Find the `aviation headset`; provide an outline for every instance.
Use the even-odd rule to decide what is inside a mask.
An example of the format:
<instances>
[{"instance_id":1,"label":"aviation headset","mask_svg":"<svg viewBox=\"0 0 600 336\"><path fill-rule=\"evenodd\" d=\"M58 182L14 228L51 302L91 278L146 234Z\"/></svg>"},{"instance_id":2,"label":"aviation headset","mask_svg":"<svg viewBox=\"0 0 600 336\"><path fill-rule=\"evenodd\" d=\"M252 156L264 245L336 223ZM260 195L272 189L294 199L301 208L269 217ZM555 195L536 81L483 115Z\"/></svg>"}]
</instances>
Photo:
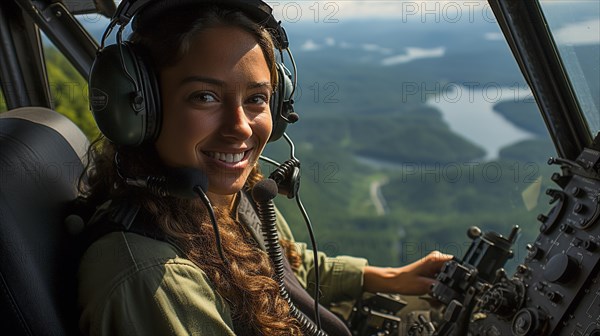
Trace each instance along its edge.
<instances>
[{"instance_id":1,"label":"aviation headset","mask_svg":"<svg viewBox=\"0 0 600 336\"><path fill-rule=\"evenodd\" d=\"M294 76L280 61L276 62L278 85L271 98L270 105L273 122L273 129L269 141L274 141L281 137L285 131L287 124L297 121L298 117L293 108L293 96L296 84L296 71L285 30L272 14L272 7L260 0L122 0L104 34L89 76L89 88L90 108L101 132L113 143L126 146L136 146L156 140L160 132L162 120L161 102L157 75L150 64L148 57L128 41L122 41L122 31L136 14L145 13L135 18L132 25L135 32L138 19L148 16L150 18L172 8L196 5L213 4L238 9L255 22L266 28L270 33L283 61L283 51L287 51L294 67ZM120 26L117 35L117 44L104 46L105 41L116 25Z\"/></svg>"}]
</instances>

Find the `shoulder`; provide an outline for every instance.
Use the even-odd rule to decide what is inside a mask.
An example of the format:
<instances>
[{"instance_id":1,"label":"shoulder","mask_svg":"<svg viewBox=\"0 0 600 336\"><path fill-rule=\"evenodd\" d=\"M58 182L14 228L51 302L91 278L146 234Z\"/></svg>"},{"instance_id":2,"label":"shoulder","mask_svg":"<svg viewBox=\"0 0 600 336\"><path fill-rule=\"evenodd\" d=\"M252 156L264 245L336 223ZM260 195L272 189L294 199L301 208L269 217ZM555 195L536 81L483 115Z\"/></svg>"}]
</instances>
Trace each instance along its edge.
<instances>
[{"instance_id":1,"label":"shoulder","mask_svg":"<svg viewBox=\"0 0 600 336\"><path fill-rule=\"evenodd\" d=\"M231 319L228 305L216 291L205 273L191 261L181 256L175 247L168 243L145 237L134 233L114 232L104 236L89 247L81 260L79 272L79 301L82 312L80 323L81 330L109 330L116 327L137 325L136 321L153 321L144 323L144 328L169 329L180 327L189 331L189 326L214 324L220 325L219 330L231 330Z\"/></svg>"},{"instance_id":2,"label":"shoulder","mask_svg":"<svg viewBox=\"0 0 600 336\"><path fill-rule=\"evenodd\" d=\"M143 279L152 279L148 276L155 273L157 277L164 273L166 268L191 268L202 274L201 270L190 261L179 255L177 249L168 243L133 233L123 232L112 232L95 241L85 252L80 262L78 276L80 301L90 303L107 296L119 286L143 275Z\"/></svg>"},{"instance_id":3,"label":"shoulder","mask_svg":"<svg viewBox=\"0 0 600 336\"><path fill-rule=\"evenodd\" d=\"M89 276L101 283L106 283L110 280L121 275L125 276L133 270L138 270L150 267L164 264L171 260L180 259L184 259L179 254L176 248L167 242L157 240L133 233L125 232L113 232L103 236L92 244L84 253L80 262L80 267L79 272L80 280Z\"/></svg>"}]
</instances>

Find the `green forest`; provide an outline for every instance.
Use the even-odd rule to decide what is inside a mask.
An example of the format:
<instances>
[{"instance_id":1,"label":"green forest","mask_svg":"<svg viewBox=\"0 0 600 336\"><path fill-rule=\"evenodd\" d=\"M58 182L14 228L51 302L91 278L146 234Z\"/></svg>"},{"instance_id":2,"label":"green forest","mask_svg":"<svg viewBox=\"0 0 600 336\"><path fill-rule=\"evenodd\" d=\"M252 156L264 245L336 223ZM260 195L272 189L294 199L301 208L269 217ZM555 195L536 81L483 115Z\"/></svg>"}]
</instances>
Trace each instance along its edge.
<instances>
[{"instance_id":1,"label":"green forest","mask_svg":"<svg viewBox=\"0 0 600 336\"><path fill-rule=\"evenodd\" d=\"M361 88L354 79L367 75L357 70L336 77L335 83L344 89L343 96L337 96L343 103L317 104L305 97L296 108L302 111L301 121L289 127L288 132L295 143L296 156L302 161L302 180L300 195L309 214L317 236L318 249L332 255L349 255L367 257L372 265L398 265L413 261L433 250L440 250L461 257L469 246L466 230L473 225L507 235L514 224L523 228L515 260L522 259L524 245L535 238L538 229L537 214L548 210L548 200L542 193L550 184L549 180L552 170L545 161L554 152L534 104L520 105L498 104L495 109L509 121L539 136L502 149L499 160L483 161L484 150L449 129L440 112L418 100L401 103L395 94L376 94L372 101L362 101L357 97ZM99 133L88 109L86 82L55 49L46 50L48 73L55 109L70 118L92 139ZM290 223L297 240L309 242L305 225L295 201L281 196L275 201ZM290 149L283 140L267 146L266 155L281 163L290 157ZM320 69L316 66L314 72L305 74L306 82L315 82ZM378 79L391 75L372 69L365 69ZM369 159L389 163L381 166L369 164ZM265 164L263 170L267 175L273 168ZM385 204L376 204L376 197L385 200ZM349 104L341 97L355 97ZM381 90L390 89L382 85Z\"/></svg>"},{"instance_id":2,"label":"green forest","mask_svg":"<svg viewBox=\"0 0 600 336\"><path fill-rule=\"evenodd\" d=\"M92 115L89 111L87 85L86 81L59 51L52 47L48 47L44 50L46 61L46 68L53 106L56 111L64 115L74 122L90 139L96 138L99 133ZM0 112L6 111L6 102L0 91Z\"/></svg>"}]
</instances>

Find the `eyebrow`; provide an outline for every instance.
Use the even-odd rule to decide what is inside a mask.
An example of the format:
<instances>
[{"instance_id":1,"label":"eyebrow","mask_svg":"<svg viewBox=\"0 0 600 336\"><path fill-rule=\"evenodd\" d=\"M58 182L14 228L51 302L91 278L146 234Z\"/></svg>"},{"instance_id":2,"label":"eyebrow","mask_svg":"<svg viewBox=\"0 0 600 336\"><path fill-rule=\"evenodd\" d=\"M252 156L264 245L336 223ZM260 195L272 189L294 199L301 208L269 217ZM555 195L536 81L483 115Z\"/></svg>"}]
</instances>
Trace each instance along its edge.
<instances>
[{"instance_id":1,"label":"eyebrow","mask_svg":"<svg viewBox=\"0 0 600 336\"><path fill-rule=\"evenodd\" d=\"M255 88L268 87L272 89L272 83L269 81L266 81L262 82L254 82L249 84L248 87L249 88Z\"/></svg>"},{"instance_id":2,"label":"eyebrow","mask_svg":"<svg viewBox=\"0 0 600 336\"><path fill-rule=\"evenodd\" d=\"M223 87L227 84L221 80L209 77L197 76L188 76L180 81L180 86L193 82L200 82L219 86ZM262 82L253 82L248 84L248 88L272 87L272 83L269 81L264 81Z\"/></svg>"},{"instance_id":3,"label":"eyebrow","mask_svg":"<svg viewBox=\"0 0 600 336\"><path fill-rule=\"evenodd\" d=\"M180 86L193 82L199 82L216 85L220 86L224 86L226 82L213 78L209 77L197 76L188 76L181 80L180 85Z\"/></svg>"}]
</instances>

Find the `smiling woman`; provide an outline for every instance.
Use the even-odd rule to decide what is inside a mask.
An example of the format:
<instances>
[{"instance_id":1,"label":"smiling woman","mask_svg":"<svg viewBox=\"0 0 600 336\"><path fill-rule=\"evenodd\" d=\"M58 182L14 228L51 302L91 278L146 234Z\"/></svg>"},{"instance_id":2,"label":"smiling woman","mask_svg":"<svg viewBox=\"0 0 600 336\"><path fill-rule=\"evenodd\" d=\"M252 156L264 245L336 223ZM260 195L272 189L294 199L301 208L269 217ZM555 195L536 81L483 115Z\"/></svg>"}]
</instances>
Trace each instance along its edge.
<instances>
[{"instance_id":1,"label":"smiling woman","mask_svg":"<svg viewBox=\"0 0 600 336\"><path fill-rule=\"evenodd\" d=\"M258 252L253 244L248 244L249 232L236 224L227 211L235 201L236 193L245 186L247 178L257 180L256 162L271 133L272 125L269 100L277 80L273 52L274 47L270 35L238 11L194 6L184 11L179 8L155 20L151 26L137 25L131 40L137 51L144 50L151 56L147 61L157 72L163 118L158 137L145 142L140 146L121 146L101 139L90 153L97 165L89 172L90 189L85 192L92 203L100 203L110 197L113 206L131 197L152 218L177 249L166 243L144 239L134 234L108 234L92 245L81 262L80 281L80 297L84 312L81 319L84 332L104 334L115 328L122 331L132 325L135 333L196 331L202 334L232 334L234 330L248 330L249 334L291 335L299 333L298 326L288 312L288 304L279 294L279 288L273 279L267 256ZM164 198L127 184L118 176L162 176L168 167L190 167L202 169L209 179L208 196L215 205L222 236L218 238L206 218L206 212L199 203L172 197ZM117 250L133 246L132 259L115 268L113 259L93 260L94 252L109 247ZM220 238L225 255L232 267L222 264L214 240ZM144 318L165 309L174 311L174 315L163 316L150 323ZM122 275L138 268L138 264L147 264L147 269L122 282ZM128 302L137 303L123 315L121 309L111 308ZM152 291L142 293L132 290L136 283ZM141 247L156 246L152 251L142 252ZM187 297L186 304L175 299L180 295ZM194 283L181 287L181 283L192 279ZM107 113L103 107L94 113ZM121 157L116 167L115 154ZM206 291L212 292L209 297L202 295ZM181 259L180 252L188 258Z\"/></svg>"}]
</instances>

